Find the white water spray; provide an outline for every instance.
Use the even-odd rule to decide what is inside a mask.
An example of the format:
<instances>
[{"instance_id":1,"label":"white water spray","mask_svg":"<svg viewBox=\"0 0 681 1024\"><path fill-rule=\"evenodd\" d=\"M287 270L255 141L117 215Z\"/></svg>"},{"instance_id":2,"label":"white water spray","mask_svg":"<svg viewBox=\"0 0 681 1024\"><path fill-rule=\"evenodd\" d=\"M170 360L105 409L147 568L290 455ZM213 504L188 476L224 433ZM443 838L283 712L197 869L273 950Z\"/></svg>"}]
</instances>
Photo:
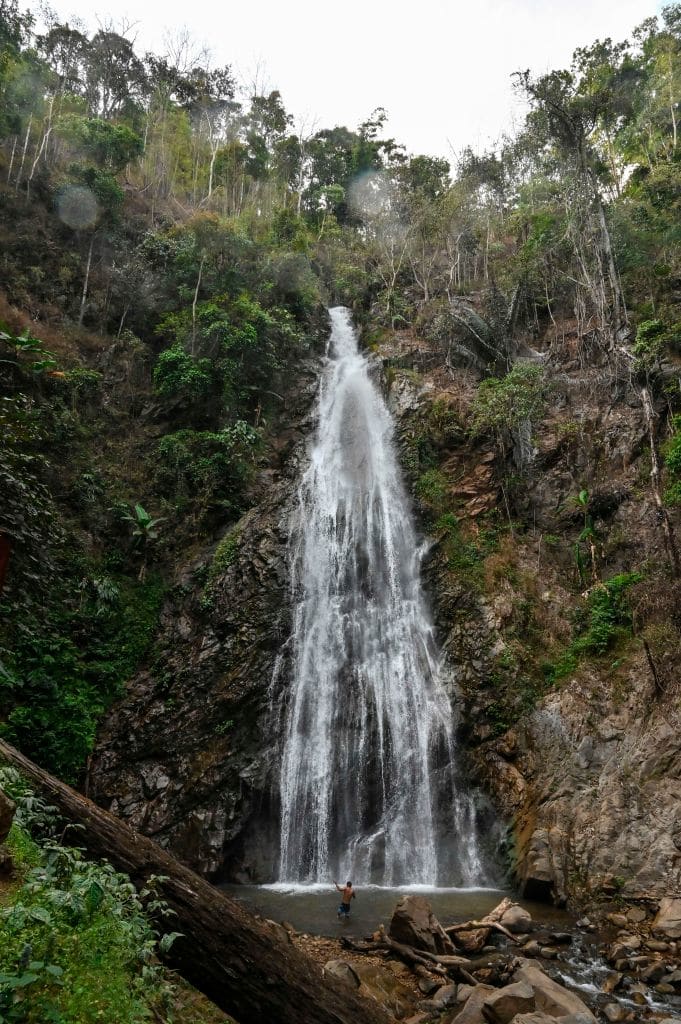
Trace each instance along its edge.
<instances>
[{"instance_id":1,"label":"white water spray","mask_svg":"<svg viewBox=\"0 0 681 1024\"><path fill-rule=\"evenodd\" d=\"M292 583L294 600L292 685L286 716L280 783L282 814L279 879L291 882L326 882L332 877L385 885L479 884L484 880L476 845L473 799L457 790L452 741L452 711L440 680L440 657L420 581L420 555L394 451L392 422L382 397L370 378L368 361L360 352L347 309L331 309L330 357L321 381L318 432L309 467L302 478L292 544Z\"/></svg>"}]
</instances>

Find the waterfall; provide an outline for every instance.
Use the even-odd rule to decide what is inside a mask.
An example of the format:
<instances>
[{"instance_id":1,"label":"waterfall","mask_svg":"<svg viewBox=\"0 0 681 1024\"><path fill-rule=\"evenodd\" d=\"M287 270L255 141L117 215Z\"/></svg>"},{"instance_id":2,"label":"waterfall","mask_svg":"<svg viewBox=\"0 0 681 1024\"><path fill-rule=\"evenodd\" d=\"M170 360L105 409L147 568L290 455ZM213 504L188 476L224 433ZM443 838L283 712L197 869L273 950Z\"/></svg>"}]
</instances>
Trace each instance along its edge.
<instances>
[{"instance_id":1,"label":"waterfall","mask_svg":"<svg viewBox=\"0 0 681 1024\"><path fill-rule=\"evenodd\" d=\"M451 706L443 685L441 659L420 580L421 550L416 538L394 448L392 419L370 375L368 359L360 353L348 310L338 307L332 310L328 357L320 385L317 435L308 468L302 476L291 544L292 582L294 613L291 639L292 677L285 714L280 784L282 814L279 880L324 883L334 876L366 884L480 884L482 870L476 844L473 801L457 783Z\"/></svg>"}]
</instances>

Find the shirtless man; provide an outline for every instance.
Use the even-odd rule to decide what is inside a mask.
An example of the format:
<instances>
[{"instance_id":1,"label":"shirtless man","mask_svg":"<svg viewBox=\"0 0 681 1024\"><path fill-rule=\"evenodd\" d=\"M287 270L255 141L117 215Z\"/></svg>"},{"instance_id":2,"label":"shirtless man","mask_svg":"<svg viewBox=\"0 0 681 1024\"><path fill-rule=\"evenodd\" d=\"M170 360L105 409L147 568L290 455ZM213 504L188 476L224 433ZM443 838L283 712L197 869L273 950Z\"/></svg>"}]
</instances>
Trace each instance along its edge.
<instances>
[{"instance_id":1,"label":"shirtless man","mask_svg":"<svg viewBox=\"0 0 681 1024\"><path fill-rule=\"evenodd\" d=\"M351 899L355 898L356 895L352 887L351 881L347 881L345 887L341 887L334 879L334 884L337 890L342 893L341 902L338 908L338 917L346 919L349 918Z\"/></svg>"}]
</instances>

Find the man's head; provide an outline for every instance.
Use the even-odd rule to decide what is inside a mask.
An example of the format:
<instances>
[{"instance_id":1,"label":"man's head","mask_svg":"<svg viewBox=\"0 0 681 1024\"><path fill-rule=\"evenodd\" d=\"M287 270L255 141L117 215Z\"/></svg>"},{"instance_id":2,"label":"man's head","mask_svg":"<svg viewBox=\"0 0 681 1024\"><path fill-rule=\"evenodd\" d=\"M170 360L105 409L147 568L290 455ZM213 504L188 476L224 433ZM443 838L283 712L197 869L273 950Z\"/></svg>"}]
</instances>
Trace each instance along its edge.
<instances>
[{"instance_id":1,"label":"man's head","mask_svg":"<svg viewBox=\"0 0 681 1024\"><path fill-rule=\"evenodd\" d=\"M352 882L348 880L346 883L346 887L352 888Z\"/></svg>"}]
</instances>

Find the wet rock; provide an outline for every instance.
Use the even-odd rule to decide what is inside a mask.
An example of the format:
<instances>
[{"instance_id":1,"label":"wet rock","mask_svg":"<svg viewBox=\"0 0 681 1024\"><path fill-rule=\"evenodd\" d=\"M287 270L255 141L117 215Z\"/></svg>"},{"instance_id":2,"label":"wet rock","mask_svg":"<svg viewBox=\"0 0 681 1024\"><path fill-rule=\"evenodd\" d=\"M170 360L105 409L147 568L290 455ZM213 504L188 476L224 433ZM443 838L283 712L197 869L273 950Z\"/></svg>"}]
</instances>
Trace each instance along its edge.
<instances>
[{"instance_id":1,"label":"wet rock","mask_svg":"<svg viewBox=\"0 0 681 1024\"><path fill-rule=\"evenodd\" d=\"M644 908L640 907L634 907L627 911L626 918L629 923L639 924L646 920L647 914Z\"/></svg>"},{"instance_id":2,"label":"wet rock","mask_svg":"<svg viewBox=\"0 0 681 1024\"><path fill-rule=\"evenodd\" d=\"M425 995L429 996L439 988L441 987L440 981L436 981L431 977L420 977L418 983L419 990Z\"/></svg>"},{"instance_id":3,"label":"wet rock","mask_svg":"<svg viewBox=\"0 0 681 1024\"><path fill-rule=\"evenodd\" d=\"M429 1001L434 1009L440 1010L448 1006L456 1001L457 993L457 984L451 983L439 987Z\"/></svg>"},{"instance_id":4,"label":"wet rock","mask_svg":"<svg viewBox=\"0 0 681 1024\"><path fill-rule=\"evenodd\" d=\"M527 961L519 960L520 965L513 975L514 981L526 982L534 991L537 1009L556 1016L565 1016L572 1013L579 1013L586 1014L588 1021L593 1022L597 1020L580 998L557 983L547 976L537 964Z\"/></svg>"},{"instance_id":5,"label":"wet rock","mask_svg":"<svg viewBox=\"0 0 681 1024\"><path fill-rule=\"evenodd\" d=\"M635 984L630 987L628 995L635 1004L641 1006L647 1005L647 994L648 990L646 986L641 984Z\"/></svg>"},{"instance_id":6,"label":"wet rock","mask_svg":"<svg viewBox=\"0 0 681 1024\"><path fill-rule=\"evenodd\" d=\"M474 987L465 1002L462 1009L456 1008L451 1014L447 1013L440 1020L439 1024L453 1024L454 1020L458 1024L488 1024L482 1010L485 999L497 992L494 988L487 985L481 984Z\"/></svg>"},{"instance_id":7,"label":"wet rock","mask_svg":"<svg viewBox=\"0 0 681 1024\"><path fill-rule=\"evenodd\" d=\"M653 922L652 927L653 932L667 937L671 939L676 939L681 938L681 898L666 897L661 899L658 912Z\"/></svg>"},{"instance_id":8,"label":"wet rock","mask_svg":"<svg viewBox=\"0 0 681 1024\"><path fill-rule=\"evenodd\" d=\"M483 1006L483 1015L494 1024L508 1024L517 1015L534 1011L536 1006L534 992L531 986L524 982L517 982L501 989L484 1001Z\"/></svg>"},{"instance_id":9,"label":"wet rock","mask_svg":"<svg viewBox=\"0 0 681 1024\"><path fill-rule=\"evenodd\" d=\"M514 934L521 934L530 930L532 923L532 918L530 913L526 909L516 904L508 908L502 916L500 923L509 931Z\"/></svg>"},{"instance_id":10,"label":"wet rock","mask_svg":"<svg viewBox=\"0 0 681 1024\"><path fill-rule=\"evenodd\" d=\"M550 942L559 945L570 945L574 939L570 932L552 932L549 936Z\"/></svg>"},{"instance_id":11,"label":"wet rock","mask_svg":"<svg viewBox=\"0 0 681 1024\"><path fill-rule=\"evenodd\" d=\"M588 1024L592 1018L588 1017L581 1013L571 1014L557 1018L553 1015L549 1015L541 1011L534 1011L536 1012L525 1014L520 1014L513 1018L511 1024Z\"/></svg>"},{"instance_id":12,"label":"wet rock","mask_svg":"<svg viewBox=\"0 0 681 1024\"><path fill-rule=\"evenodd\" d=\"M669 943L660 940L648 939L644 942L645 948L651 951L664 953L669 951L671 947Z\"/></svg>"},{"instance_id":13,"label":"wet rock","mask_svg":"<svg viewBox=\"0 0 681 1024\"><path fill-rule=\"evenodd\" d=\"M607 1020L615 1024L627 1020L627 1012L624 1007L617 1003L610 1003L603 1008L603 1012Z\"/></svg>"},{"instance_id":14,"label":"wet rock","mask_svg":"<svg viewBox=\"0 0 681 1024\"><path fill-rule=\"evenodd\" d=\"M626 928L628 922L627 918L624 914L618 913L612 913L607 915L607 920L612 924L621 929Z\"/></svg>"},{"instance_id":15,"label":"wet rock","mask_svg":"<svg viewBox=\"0 0 681 1024\"><path fill-rule=\"evenodd\" d=\"M395 941L437 954L452 953L456 950L444 932L439 922L433 913L429 902L424 896L407 896L401 898L395 907L389 928L389 936Z\"/></svg>"},{"instance_id":16,"label":"wet rock","mask_svg":"<svg viewBox=\"0 0 681 1024\"><path fill-rule=\"evenodd\" d=\"M601 991L607 994L611 994L618 988L619 988L623 980L624 975L619 972L609 972L606 976L601 985Z\"/></svg>"},{"instance_id":17,"label":"wet rock","mask_svg":"<svg viewBox=\"0 0 681 1024\"><path fill-rule=\"evenodd\" d=\"M460 984L458 987L456 1000L457 1004L462 1005L470 996L475 989L473 986L466 984Z\"/></svg>"},{"instance_id":18,"label":"wet rock","mask_svg":"<svg viewBox=\"0 0 681 1024\"><path fill-rule=\"evenodd\" d=\"M587 929L591 927L592 923L589 918L586 916L576 921L576 927L583 929Z\"/></svg>"},{"instance_id":19,"label":"wet rock","mask_svg":"<svg viewBox=\"0 0 681 1024\"><path fill-rule=\"evenodd\" d=\"M0 843L3 843L9 834L12 824L16 807L15 803L0 789Z\"/></svg>"},{"instance_id":20,"label":"wet rock","mask_svg":"<svg viewBox=\"0 0 681 1024\"><path fill-rule=\"evenodd\" d=\"M638 936L621 936L609 949L608 954L608 958L612 961L634 954L642 945L642 939Z\"/></svg>"},{"instance_id":21,"label":"wet rock","mask_svg":"<svg viewBox=\"0 0 681 1024\"><path fill-rule=\"evenodd\" d=\"M675 988L681 988L681 970L677 969L670 974L663 978L664 982L671 985Z\"/></svg>"},{"instance_id":22,"label":"wet rock","mask_svg":"<svg viewBox=\"0 0 681 1024\"><path fill-rule=\"evenodd\" d=\"M540 954L544 959L548 959L552 960L558 958L559 951L558 948L550 946L541 947Z\"/></svg>"},{"instance_id":23,"label":"wet rock","mask_svg":"<svg viewBox=\"0 0 681 1024\"><path fill-rule=\"evenodd\" d=\"M521 947L522 951L528 955L535 956L540 955L541 948L540 944L537 940L533 939L527 942Z\"/></svg>"},{"instance_id":24,"label":"wet rock","mask_svg":"<svg viewBox=\"0 0 681 1024\"><path fill-rule=\"evenodd\" d=\"M655 986L655 991L662 995L671 995L675 994L675 990L673 986L663 982L661 982Z\"/></svg>"},{"instance_id":25,"label":"wet rock","mask_svg":"<svg viewBox=\"0 0 681 1024\"><path fill-rule=\"evenodd\" d=\"M640 975L641 979L647 984L655 984L661 981L665 973L666 968L663 963L656 963L650 964L643 968Z\"/></svg>"}]
</instances>

